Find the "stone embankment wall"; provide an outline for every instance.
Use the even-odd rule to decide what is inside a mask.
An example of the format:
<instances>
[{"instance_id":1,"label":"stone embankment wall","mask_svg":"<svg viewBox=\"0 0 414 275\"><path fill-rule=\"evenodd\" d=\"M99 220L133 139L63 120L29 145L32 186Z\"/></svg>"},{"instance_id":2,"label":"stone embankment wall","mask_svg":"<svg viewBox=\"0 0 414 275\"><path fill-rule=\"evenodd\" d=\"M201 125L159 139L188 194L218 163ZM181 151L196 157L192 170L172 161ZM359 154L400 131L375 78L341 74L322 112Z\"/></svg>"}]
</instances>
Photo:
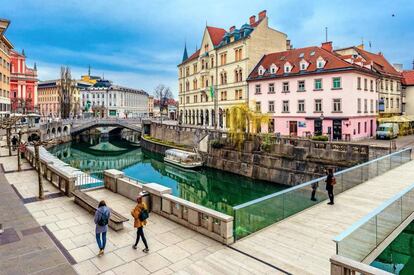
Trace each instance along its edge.
<instances>
[{"instance_id":1,"label":"stone embankment wall","mask_svg":"<svg viewBox=\"0 0 414 275\"><path fill-rule=\"evenodd\" d=\"M230 172L257 179L284 184L295 185L302 183L325 174L325 169L330 168L340 170L385 154L387 151L382 148L371 150L368 145L340 142L324 142L298 138L282 138L275 140L268 150L261 150L259 142L246 142L241 150L234 148L225 142L225 133L218 131L204 129L195 127L168 125L162 125L151 122L149 134L153 137L162 140L186 145L193 148L208 135L209 140L220 140L224 144L223 148L213 148L210 144L207 150L199 150L205 161L206 166ZM140 145L145 149L162 155L169 146L148 141L143 141Z\"/></svg>"}]
</instances>

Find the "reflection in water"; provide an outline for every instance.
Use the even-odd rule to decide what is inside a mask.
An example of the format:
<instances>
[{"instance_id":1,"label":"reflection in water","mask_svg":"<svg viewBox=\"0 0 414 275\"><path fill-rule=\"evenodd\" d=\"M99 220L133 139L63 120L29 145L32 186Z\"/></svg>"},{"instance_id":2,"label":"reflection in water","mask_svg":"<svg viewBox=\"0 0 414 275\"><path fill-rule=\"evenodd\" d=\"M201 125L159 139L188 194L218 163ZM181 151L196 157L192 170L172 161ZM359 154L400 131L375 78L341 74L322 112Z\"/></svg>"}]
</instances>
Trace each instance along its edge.
<instances>
[{"instance_id":1,"label":"reflection in water","mask_svg":"<svg viewBox=\"0 0 414 275\"><path fill-rule=\"evenodd\" d=\"M414 274L414 222L411 222L397 237L394 241L392 241L371 265L373 266L394 274L405 275L409 275Z\"/></svg>"},{"instance_id":2,"label":"reflection in water","mask_svg":"<svg viewBox=\"0 0 414 275\"><path fill-rule=\"evenodd\" d=\"M107 169L115 169L122 170L128 176L144 182L154 182L171 188L174 195L190 201L228 214L232 214L232 206L240 204L286 188L285 186L256 180L225 172L213 169L205 168L196 171L179 168L163 162L162 156L139 149L124 141L110 141L110 143L119 148L127 148L127 151L112 151L109 153L90 149L93 144L83 143L69 143L57 146L49 150L57 157L75 167L88 172L98 172Z\"/></svg>"}]
</instances>

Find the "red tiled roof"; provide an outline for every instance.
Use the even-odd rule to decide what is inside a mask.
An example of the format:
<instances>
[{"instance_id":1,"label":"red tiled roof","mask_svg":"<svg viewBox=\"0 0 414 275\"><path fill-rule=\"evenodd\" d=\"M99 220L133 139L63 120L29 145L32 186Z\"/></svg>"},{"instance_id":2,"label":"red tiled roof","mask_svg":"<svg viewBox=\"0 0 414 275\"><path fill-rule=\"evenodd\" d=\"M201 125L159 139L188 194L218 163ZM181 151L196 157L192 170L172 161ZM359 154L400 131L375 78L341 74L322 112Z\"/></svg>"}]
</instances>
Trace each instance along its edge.
<instances>
[{"instance_id":1,"label":"red tiled roof","mask_svg":"<svg viewBox=\"0 0 414 275\"><path fill-rule=\"evenodd\" d=\"M211 39L215 47L216 46L221 42L221 41L223 37L226 32L224 29L220 28L213 27L209 26L207 26L207 29L209 33Z\"/></svg>"},{"instance_id":2,"label":"red tiled roof","mask_svg":"<svg viewBox=\"0 0 414 275\"><path fill-rule=\"evenodd\" d=\"M180 64L178 66L186 63L193 60L198 58L199 57L200 49L199 49L196 51L183 62Z\"/></svg>"},{"instance_id":3,"label":"red tiled roof","mask_svg":"<svg viewBox=\"0 0 414 275\"><path fill-rule=\"evenodd\" d=\"M401 75L386 59L382 54L376 54L369 52L357 47L353 47L367 62L373 61L373 65L376 70L383 74L387 74L392 76L401 77Z\"/></svg>"},{"instance_id":4,"label":"red tiled roof","mask_svg":"<svg viewBox=\"0 0 414 275\"><path fill-rule=\"evenodd\" d=\"M414 86L414 70L410 70L408 71L403 71L402 76L403 76L402 83L404 85L410 86Z\"/></svg>"},{"instance_id":5,"label":"red tiled roof","mask_svg":"<svg viewBox=\"0 0 414 275\"><path fill-rule=\"evenodd\" d=\"M290 72L285 75L296 74L302 72L313 72L317 71L316 65L318 57L322 57L325 62L324 70L330 70L348 68L357 68L357 67L343 60L336 54L316 46L301 48L280 52L273 53L265 55L249 76L250 79L259 78L258 71L260 65L264 67L266 71L262 77L270 76L273 75L280 76L284 75L284 66L286 62L289 62L293 67ZM303 58L308 64L307 70L300 71L300 62ZM275 74L271 74L270 67L273 63L276 65L278 69ZM359 67L358 67L360 69L364 69Z\"/></svg>"}]
</instances>

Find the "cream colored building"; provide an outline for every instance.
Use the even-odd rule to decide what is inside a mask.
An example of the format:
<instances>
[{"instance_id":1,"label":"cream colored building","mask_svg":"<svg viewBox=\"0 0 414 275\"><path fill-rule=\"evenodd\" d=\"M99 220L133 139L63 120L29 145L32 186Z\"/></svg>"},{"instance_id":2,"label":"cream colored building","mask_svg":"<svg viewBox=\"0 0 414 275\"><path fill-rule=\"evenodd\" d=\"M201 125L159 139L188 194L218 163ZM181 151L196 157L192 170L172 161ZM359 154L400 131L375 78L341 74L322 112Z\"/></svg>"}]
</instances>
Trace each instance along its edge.
<instances>
[{"instance_id":1,"label":"cream colored building","mask_svg":"<svg viewBox=\"0 0 414 275\"><path fill-rule=\"evenodd\" d=\"M10 112L11 108L10 95L10 50L14 48L10 41L6 38L4 34L8 27L10 23L10 21L4 19L0 19L0 117L7 116Z\"/></svg>"},{"instance_id":2,"label":"cream colored building","mask_svg":"<svg viewBox=\"0 0 414 275\"><path fill-rule=\"evenodd\" d=\"M402 88L405 95L405 114L410 116L414 116L414 67L413 70L409 70L403 71L402 76L403 74L403 78L402 82L403 86Z\"/></svg>"},{"instance_id":3,"label":"cream colored building","mask_svg":"<svg viewBox=\"0 0 414 275\"><path fill-rule=\"evenodd\" d=\"M273 52L284 51L290 47L290 43L285 34L269 27L266 11L261 11L256 21L256 16L251 16L248 24L244 24L239 30L232 26L228 31L223 29L207 26L204 31L201 48L188 57L185 49L182 63L178 65L179 99L179 118L182 123L187 124L209 126L216 126L220 128L226 128L226 117L228 117L229 109L236 104L249 102L246 80L249 74L263 56L265 54ZM214 88L214 94L210 90Z\"/></svg>"},{"instance_id":4,"label":"cream colored building","mask_svg":"<svg viewBox=\"0 0 414 275\"><path fill-rule=\"evenodd\" d=\"M148 116L152 117L154 113L154 97L152 96L148 96Z\"/></svg>"},{"instance_id":5,"label":"cream colored building","mask_svg":"<svg viewBox=\"0 0 414 275\"><path fill-rule=\"evenodd\" d=\"M378 75L376 88L379 96L377 104L380 117L387 117L395 115L401 115L403 111L402 109L403 103L401 80L402 80L402 74L393 67L387 60L381 52L376 54L365 50L363 45L335 50L336 53L342 55L344 59L350 62L358 62L373 69ZM361 82L361 86L365 85Z\"/></svg>"},{"instance_id":6,"label":"cream colored building","mask_svg":"<svg viewBox=\"0 0 414 275\"><path fill-rule=\"evenodd\" d=\"M48 81L43 81L38 84L38 103L39 111L40 115L45 117L60 118L61 114L60 91L61 87L60 84L60 80L50 80ZM74 86L75 84L72 95L70 110L70 116L72 117L77 116L81 114L80 89L84 89L92 85L81 81L72 80Z\"/></svg>"}]
</instances>

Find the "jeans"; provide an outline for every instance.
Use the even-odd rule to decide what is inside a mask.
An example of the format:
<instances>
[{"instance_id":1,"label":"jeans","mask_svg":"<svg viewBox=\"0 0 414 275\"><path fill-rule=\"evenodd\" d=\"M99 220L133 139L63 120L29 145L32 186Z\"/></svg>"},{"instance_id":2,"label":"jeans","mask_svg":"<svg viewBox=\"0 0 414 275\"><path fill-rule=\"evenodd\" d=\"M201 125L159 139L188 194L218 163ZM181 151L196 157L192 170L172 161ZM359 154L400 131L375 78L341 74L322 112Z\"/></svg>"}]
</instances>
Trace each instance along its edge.
<instances>
[{"instance_id":1,"label":"jeans","mask_svg":"<svg viewBox=\"0 0 414 275\"><path fill-rule=\"evenodd\" d=\"M327 189L328 195L329 198L331 203L333 204L334 202L334 197L333 188L329 188L331 189Z\"/></svg>"},{"instance_id":2,"label":"jeans","mask_svg":"<svg viewBox=\"0 0 414 275\"><path fill-rule=\"evenodd\" d=\"M136 239L135 246L137 246L140 238L141 237L145 246L146 249L148 249L148 247L146 239L144 235L143 227L142 226L138 228L137 229L137 235Z\"/></svg>"},{"instance_id":3,"label":"jeans","mask_svg":"<svg viewBox=\"0 0 414 275\"><path fill-rule=\"evenodd\" d=\"M96 239L99 249L103 250L105 249L106 241L106 233L108 232L103 232L101 233L96 233ZM102 237L102 242L101 240Z\"/></svg>"}]
</instances>

